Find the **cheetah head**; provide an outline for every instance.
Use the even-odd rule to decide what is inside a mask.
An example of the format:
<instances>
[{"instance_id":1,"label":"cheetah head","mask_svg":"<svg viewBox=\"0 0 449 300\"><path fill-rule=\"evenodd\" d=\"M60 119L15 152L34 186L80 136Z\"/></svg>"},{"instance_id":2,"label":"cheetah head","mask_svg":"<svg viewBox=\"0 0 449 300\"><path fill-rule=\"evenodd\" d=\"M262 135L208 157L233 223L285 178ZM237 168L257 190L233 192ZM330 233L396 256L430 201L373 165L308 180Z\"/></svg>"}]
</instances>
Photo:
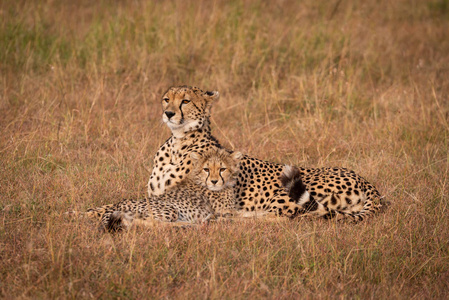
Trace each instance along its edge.
<instances>
[{"instance_id":1,"label":"cheetah head","mask_svg":"<svg viewBox=\"0 0 449 300\"><path fill-rule=\"evenodd\" d=\"M191 157L193 161L194 168L192 171L192 175L195 183L203 186L213 191L218 191L234 185L239 171L239 162L242 155L240 152L229 153L226 149L216 149L218 150L213 150L207 153L200 154L196 152L191 152Z\"/></svg>"},{"instance_id":2,"label":"cheetah head","mask_svg":"<svg viewBox=\"0 0 449 300\"><path fill-rule=\"evenodd\" d=\"M168 89L162 96L162 106L163 112L162 117L163 121L171 130L174 136L179 137L183 137L188 132L200 129L207 123L210 116L211 104L219 98L219 93L216 91L203 91L199 88L186 86L176 86Z\"/></svg>"}]
</instances>

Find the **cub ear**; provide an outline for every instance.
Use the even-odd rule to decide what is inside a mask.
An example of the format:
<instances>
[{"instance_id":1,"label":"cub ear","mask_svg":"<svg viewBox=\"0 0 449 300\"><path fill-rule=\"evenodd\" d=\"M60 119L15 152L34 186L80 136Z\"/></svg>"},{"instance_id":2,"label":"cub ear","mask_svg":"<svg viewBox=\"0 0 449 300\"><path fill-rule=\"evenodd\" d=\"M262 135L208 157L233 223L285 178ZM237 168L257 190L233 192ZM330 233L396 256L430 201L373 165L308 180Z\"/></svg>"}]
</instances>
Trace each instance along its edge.
<instances>
[{"instance_id":1,"label":"cub ear","mask_svg":"<svg viewBox=\"0 0 449 300\"><path fill-rule=\"evenodd\" d=\"M217 101L219 99L219 95L220 96L218 91L206 91L205 94L206 98L210 99L208 100L211 101Z\"/></svg>"},{"instance_id":2,"label":"cub ear","mask_svg":"<svg viewBox=\"0 0 449 300\"><path fill-rule=\"evenodd\" d=\"M190 155L191 158L196 161L200 160L201 157L199 153L195 152L191 152Z\"/></svg>"},{"instance_id":3,"label":"cub ear","mask_svg":"<svg viewBox=\"0 0 449 300\"><path fill-rule=\"evenodd\" d=\"M238 160L243 156L241 152L236 151L231 154L232 159L237 160Z\"/></svg>"}]
</instances>

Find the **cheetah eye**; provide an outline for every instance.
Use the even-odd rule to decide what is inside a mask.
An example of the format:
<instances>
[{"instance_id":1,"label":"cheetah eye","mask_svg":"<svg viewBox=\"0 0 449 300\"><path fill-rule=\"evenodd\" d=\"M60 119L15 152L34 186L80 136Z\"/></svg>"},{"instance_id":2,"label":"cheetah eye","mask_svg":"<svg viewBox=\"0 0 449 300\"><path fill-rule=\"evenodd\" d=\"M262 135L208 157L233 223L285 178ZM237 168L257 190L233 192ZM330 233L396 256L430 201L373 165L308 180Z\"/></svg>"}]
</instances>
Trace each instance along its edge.
<instances>
[{"instance_id":1,"label":"cheetah eye","mask_svg":"<svg viewBox=\"0 0 449 300\"><path fill-rule=\"evenodd\" d=\"M220 170L218 171L223 172L227 170L228 169L224 168L220 168Z\"/></svg>"},{"instance_id":2,"label":"cheetah eye","mask_svg":"<svg viewBox=\"0 0 449 300\"><path fill-rule=\"evenodd\" d=\"M187 104L190 103L190 100L184 99L184 101L183 99L181 103L183 104Z\"/></svg>"},{"instance_id":3,"label":"cheetah eye","mask_svg":"<svg viewBox=\"0 0 449 300\"><path fill-rule=\"evenodd\" d=\"M163 101L165 101L167 104L169 102L169 98L164 98Z\"/></svg>"},{"instance_id":4,"label":"cheetah eye","mask_svg":"<svg viewBox=\"0 0 449 300\"><path fill-rule=\"evenodd\" d=\"M204 171L208 173L209 173L209 168L203 168Z\"/></svg>"}]
</instances>

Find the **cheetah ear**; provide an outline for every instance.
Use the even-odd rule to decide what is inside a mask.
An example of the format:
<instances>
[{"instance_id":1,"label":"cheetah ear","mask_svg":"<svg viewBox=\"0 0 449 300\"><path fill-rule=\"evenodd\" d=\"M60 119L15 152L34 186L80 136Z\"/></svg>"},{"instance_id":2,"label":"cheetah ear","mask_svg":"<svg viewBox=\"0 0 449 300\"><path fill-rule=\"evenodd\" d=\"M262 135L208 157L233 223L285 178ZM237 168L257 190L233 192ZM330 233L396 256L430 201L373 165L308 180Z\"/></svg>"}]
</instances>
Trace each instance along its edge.
<instances>
[{"instance_id":1,"label":"cheetah ear","mask_svg":"<svg viewBox=\"0 0 449 300\"><path fill-rule=\"evenodd\" d=\"M239 159L243 156L241 152L236 151L231 154L232 159L237 160L241 160Z\"/></svg>"},{"instance_id":2,"label":"cheetah ear","mask_svg":"<svg viewBox=\"0 0 449 300\"><path fill-rule=\"evenodd\" d=\"M205 93L206 99L207 97L209 101L214 102L218 100L220 95L218 91L206 91Z\"/></svg>"},{"instance_id":3,"label":"cheetah ear","mask_svg":"<svg viewBox=\"0 0 449 300\"><path fill-rule=\"evenodd\" d=\"M196 161L200 160L201 157L199 153L195 152L191 152L190 155L191 158Z\"/></svg>"}]
</instances>

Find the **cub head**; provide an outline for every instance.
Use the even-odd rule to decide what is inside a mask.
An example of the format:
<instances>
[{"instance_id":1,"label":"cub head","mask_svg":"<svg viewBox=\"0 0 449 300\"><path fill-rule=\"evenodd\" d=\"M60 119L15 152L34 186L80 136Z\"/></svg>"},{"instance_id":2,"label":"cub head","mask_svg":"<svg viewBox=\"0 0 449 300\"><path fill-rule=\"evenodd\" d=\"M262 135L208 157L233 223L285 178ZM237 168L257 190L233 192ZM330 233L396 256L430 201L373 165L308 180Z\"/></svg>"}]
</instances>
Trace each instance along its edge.
<instances>
[{"instance_id":1,"label":"cub head","mask_svg":"<svg viewBox=\"0 0 449 300\"><path fill-rule=\"evenodd\" d=\"M199 88L186 86L176 86L168 89L162 96L162 106L163 112L162 117L163 121L170 129L175 136L182 137L188 132L202 128L208 121L210 114L211 106L214 101L218 100L220 94L216 91L203 91Z\"/></svg>"},{"instance_id":2,"label":"cub head","mask_svg":"<svg viewBox=\"0 0 449 300\"><path fill-rule=\"evenodd\" d=\"M203 186L213 191L218 191L234 185L239 171L239 164L242 154L238 152L229 153L226 149L217 149L206 153L200 154L196 152L192 152L191 155L193 162L194 169L192 170L191 177L195 183Z\"/></svg>"}]
</instances>

